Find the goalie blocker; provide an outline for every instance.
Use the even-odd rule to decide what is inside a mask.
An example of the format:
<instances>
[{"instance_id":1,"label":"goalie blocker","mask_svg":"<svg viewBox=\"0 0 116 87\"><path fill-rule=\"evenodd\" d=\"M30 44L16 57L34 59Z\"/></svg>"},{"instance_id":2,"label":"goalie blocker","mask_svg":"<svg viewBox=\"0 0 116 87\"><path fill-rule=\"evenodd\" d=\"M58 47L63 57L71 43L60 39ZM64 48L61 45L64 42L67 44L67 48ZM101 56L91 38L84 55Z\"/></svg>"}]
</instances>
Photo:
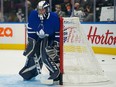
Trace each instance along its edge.
<instances>
[{"instance_id":1,"label":"goalie blocker","mask_svg":"<svg viewBox=\"0 0 116 87\"><path fill-rule=\"evenodd\" d=\"M27 61L24 67L20 70L19 74L25 79L23 80L28 80L33 79L31 78L38 76L36 75L41 74L40 70L41 70L43 63L44 63L47 68L50 72L50 77L47 79L53 79L54 81L58 81L60 80L60 76L58 75L60 75L59 64L59 43L56 41L54 41L54 45L50 46L48 46L48 36L45 37L41 39L42 38L38 38L38 40L36 41L33 39L29 37L28 40L29 41L26 49L23 54L28 57L27 60Z\"/></svg>"}]
</instances>

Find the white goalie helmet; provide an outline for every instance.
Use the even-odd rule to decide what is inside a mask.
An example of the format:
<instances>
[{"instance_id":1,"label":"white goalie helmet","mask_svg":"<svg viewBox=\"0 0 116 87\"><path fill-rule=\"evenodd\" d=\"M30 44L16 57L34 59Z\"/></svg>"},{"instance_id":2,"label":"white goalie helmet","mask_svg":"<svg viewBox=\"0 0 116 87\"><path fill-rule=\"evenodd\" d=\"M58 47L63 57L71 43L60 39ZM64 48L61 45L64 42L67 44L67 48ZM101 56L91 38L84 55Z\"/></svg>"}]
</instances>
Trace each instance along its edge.
<instances>
[{"instance_id":1,"label":"white goalie helmet","mask_svg":"<svg viewBox=\"0 0 116 87\"><path fill-rule=\"evenodd\" d=\"M50 11L50 7L49 3L43 0L44 1L40 1L37 6L38 14L38 15L42 21L43 20L46 18L47 18L48 14Z\"/></svg>"}]
</instances>

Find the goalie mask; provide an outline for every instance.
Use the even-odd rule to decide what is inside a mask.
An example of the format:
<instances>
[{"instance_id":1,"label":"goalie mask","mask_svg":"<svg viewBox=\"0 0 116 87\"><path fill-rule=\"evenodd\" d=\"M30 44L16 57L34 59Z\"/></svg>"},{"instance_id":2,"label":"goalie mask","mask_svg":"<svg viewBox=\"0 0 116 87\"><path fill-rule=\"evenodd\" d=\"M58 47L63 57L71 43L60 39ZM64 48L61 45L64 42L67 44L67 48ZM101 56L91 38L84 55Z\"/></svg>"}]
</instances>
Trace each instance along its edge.
<instances>
[{"instance_id":1,"label":"goalie mask","mask_svg":"<svg viewBox=\"0 0 116 87\"><path fill-rule=\"evenodd\" d=\"M39 18L40 16L40 20L42 20L47 19L48 15L48 14L50 11L49 3L48 3L45 1L40 1L37 6L38 14Z\"/></svg>"}]
</instances>

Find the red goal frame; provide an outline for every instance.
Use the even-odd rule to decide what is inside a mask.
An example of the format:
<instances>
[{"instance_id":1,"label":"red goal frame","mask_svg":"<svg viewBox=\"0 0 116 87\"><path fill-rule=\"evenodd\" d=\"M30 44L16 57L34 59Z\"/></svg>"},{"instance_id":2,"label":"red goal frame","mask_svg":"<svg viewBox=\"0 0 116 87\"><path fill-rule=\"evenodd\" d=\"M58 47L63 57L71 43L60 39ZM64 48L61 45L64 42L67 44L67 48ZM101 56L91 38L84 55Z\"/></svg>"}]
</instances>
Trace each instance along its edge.
<instances>
[{"instance_id":1,"label":"red goal frame","mask_svg":"<svg viewBox=\"0 0 116 87\"><path fill-rule=\"evenodd\" d=\"M63 64L63 19L64 18L60 17L60 79L59 84L62 85L63 85L63 71L64 73Z\"/></svg>"}]
</instances>

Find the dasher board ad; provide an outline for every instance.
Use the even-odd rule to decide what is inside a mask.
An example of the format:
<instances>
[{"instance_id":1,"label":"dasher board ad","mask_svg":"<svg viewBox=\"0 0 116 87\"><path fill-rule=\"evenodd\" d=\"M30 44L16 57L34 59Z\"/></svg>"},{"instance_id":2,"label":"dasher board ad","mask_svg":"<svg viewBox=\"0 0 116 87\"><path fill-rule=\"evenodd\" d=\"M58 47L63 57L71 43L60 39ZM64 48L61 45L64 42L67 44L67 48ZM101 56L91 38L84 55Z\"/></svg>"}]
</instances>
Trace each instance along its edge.
<instances>
[{"instance_id":1,"label":"dasher board ad","mask_svg":"<svg viewBox=\"0 0 116 87\"><path fill-rule=\"evenodd\" d=\"M0 24L0 44L25 44L25 25L23 24Z\"/></svg>"},{"instance_id":2,"label":"dasher board ad","mask_svg":"<svg viewBox=\"0 0 116 87\"><path fill-rule=\"evenodd\" d=\"M1 23L0 26L0 49L11 49L20 50L24 50L26 46L25 44L26 42L26 35L25 37L26 33L25 28L25 24L21 23L23 24L13 23Z\"/></svg>"},{"instance_id":3,"label":"dasher board ad","mask_svg":"<svg viewBox=\"0 0 116 87\"><path fill-rule=\"evenodd\" d=\"M85 33L87 36L87 38L93 47L94 46L105 47L116 48L116 24L82 24L83 29Z\"/></svg>"}]
</instances>

